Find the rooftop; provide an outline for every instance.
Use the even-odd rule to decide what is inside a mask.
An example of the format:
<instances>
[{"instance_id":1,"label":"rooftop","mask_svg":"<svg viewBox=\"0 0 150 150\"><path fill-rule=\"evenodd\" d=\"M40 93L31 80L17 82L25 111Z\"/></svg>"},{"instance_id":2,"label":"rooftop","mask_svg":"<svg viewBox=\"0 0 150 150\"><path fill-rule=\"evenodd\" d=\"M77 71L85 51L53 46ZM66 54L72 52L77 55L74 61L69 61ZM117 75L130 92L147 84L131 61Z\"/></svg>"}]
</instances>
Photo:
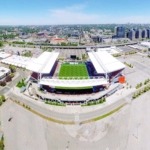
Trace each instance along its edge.
<instances>
[{"instance_id":1,"label":"rooftop","mask_svg":"<svg viewBox=\"0 0 150 150\"><path fill-rule=\"evenodd\" d=\"M3 63L10 64L15 66L25 68L30 61L31 60L35 58L31 58L17 55L13 55L9 57L0 61Z\"/></svg>"},{"instance_id":2,"label":"rooftop","mask_svg":"<svg viewBox=\"0 0 150 150\"><path fill-rule=\"evenodd\" d=\"M33 71L33 72L44 73L46 74L47 72L47 74L50 73L51 70L55 62L58 57L59 53L57 52L46 52L42 53L38 58L33 59L29 62L28 63L26 69Z\"/></svg>"},{"instance_id":3,"label":"rooftop","mask_svg":"<svg viewBox=\"0 0 150 150\"><path fill-rule=\"evenodd\" d=\"M8 57L12 55L10 53L0 52L0 59L3 59Z\"/></svg>"},{"instance_id":4,"label":"rooftop","mask_svg":"<svg viewBox=\"0 0 150 150\"><path fill-rule=\"evenodd\" d=\"M98 51L96 52L88 52L88 54L97 72L98 73L100 74L109 73L120 70L125 68L125 65L112 56L112 55L105 51Z\"/></svg>"},{"instance_id":5,"label":"rooftop","mask_svg":"<svg viewBox=\"0 0 150 150\"><path fill-rule=\"evenodd\" d=\"M4 77L6 74L10 72L10 69L4 67L0 67L0 78Z\"/></svg>"},{"instance_id":6,"label":"rooftop","mask_svg":"<svg viewBox=\"0 0 150 150\"><path fill-rule=\"evenodd\" d=\"M107 80L105 78L93 79L84 79L80 80L82 79L75 80L71 79L70 81L70 79L66 80L54 79L43 78L40 80L40 84L44 85L48 85L54 87L69 87L67 88L72 87L78 87L76 88L95 86L108 84Z\"/></svg>"}]
</instances>

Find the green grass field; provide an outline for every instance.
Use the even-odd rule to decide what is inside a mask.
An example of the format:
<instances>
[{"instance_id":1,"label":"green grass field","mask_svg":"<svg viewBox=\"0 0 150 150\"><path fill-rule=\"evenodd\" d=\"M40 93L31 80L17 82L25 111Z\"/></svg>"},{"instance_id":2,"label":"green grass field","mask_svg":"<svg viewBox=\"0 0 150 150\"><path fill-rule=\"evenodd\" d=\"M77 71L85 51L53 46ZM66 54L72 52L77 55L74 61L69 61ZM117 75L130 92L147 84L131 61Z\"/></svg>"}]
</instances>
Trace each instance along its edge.
<instances>
[{"instance_id":1,"label":"green grass field","mask_svg":"<svg viewBox=\"0 0 150 150\"><path fill-rule=\"evenodd\" d=\"M63 64L62 64L60 69L59 76L60 80L62 77L68 78L71 77L69 78L75 77L79 78L80 76L82 80L82 77L88 78L89 74L88 76L88 72L85 64L84 63L74 64L65 63Z\"/></svg>"},{"instance_id":2,"label":"green grass field","mask_svg":"<svg viewBox=\"0 0 150 150\"><path fill-rule=\"evenodd\" d=\"M92 87L55 87L55 89L60 90L85 90L92 89Z\"/></svg>"}]
</instances>

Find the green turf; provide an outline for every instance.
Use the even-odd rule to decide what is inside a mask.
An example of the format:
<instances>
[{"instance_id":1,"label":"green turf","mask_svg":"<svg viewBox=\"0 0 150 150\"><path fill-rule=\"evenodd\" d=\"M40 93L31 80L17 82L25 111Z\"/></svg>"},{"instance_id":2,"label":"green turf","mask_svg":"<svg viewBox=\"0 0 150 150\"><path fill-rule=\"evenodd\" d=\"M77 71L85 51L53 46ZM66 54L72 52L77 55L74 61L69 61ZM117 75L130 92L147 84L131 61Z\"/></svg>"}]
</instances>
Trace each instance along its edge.
<instances>
[{"instance_id":1,"label":"green turf","mask_svg":"<svg viewBox=\"0 0 150 150\"><path fill-rule=\"evenodd\" d=\"M92 87L88 86L90 87L55 87L55 89L62 90L87 90L85 89L89 90L87 89L92 89Z\"/></svg>"},{"instance_id":2,"label":"green turf","mask_svg":"<svg viewBox=\"0 0 150 150\"><path fill-rule=\"evenodd\" d=\"M86 80L87 77L88 79L88 72L85 64L84 63L74 64L64 63L66 64L62 64L60 69L59 76L60 79L64 77L69 79L70 78L74 78L72 77L76 78L80 78L81 76L81 80L84 76Z\"/></svg>"}]
</instances>

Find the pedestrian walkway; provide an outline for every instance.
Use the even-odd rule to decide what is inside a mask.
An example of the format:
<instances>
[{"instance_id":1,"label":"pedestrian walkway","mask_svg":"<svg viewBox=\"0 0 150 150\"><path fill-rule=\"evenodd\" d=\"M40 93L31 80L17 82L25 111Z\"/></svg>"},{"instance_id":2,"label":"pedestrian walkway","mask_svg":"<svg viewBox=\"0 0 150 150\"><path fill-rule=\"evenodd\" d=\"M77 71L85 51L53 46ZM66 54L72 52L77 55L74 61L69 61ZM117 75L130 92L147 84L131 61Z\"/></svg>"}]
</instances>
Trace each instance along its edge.
<instances>
[{"instance_id":1,"label":"pedestrian walkway","mask_svg":"<svg viewBox=\"0 0 150 150\"><path fill-rule=\"evenodd\" d=\"M37 88L37 84L32 83L32 87L36 93L36 94L40 96L44 99L52 99L60 101L66 101L71 102L69 101L76 102L85 101L87 102L91 100L97 100L101 98L102 97L103 97L109 93L113 93L118 90L120 89L120 84L115 84L111 85L108 89L100 92L87 94L79 94L73 95L67 94L69 95L62 94L58 94L46 92L47 91L43 92L39 91L38 86Z\"/></svg>"},{"instance_id":2,"label":"pedestrian walkway","mask_svg":"<svg viewBox=\"0 0 150 150\"><path fill-rule=\"evenodd\" d=\"M100 109L105 108L122 99L125 99L129 96L127 95L132 95L132 93L136 90L132 88L133 89L122 89L118 91L112 95L106 98L106 102L101 104L90 106L83 106L85 107L78 105L77 106L75 105L59 106L49 105L44 103L44 101L39 100L35 100L34 97L30 97L25 95L22 93L21 94L19 89L15 87L15 88L11 90L11 93L21 98L22 99L26 99L24 100L29 101L33 103L34 103L34 104L46 109L57 112L62 113L74 114L75 113L83 113L92 112L92 111Z\"/></svg>"}]
</instances>

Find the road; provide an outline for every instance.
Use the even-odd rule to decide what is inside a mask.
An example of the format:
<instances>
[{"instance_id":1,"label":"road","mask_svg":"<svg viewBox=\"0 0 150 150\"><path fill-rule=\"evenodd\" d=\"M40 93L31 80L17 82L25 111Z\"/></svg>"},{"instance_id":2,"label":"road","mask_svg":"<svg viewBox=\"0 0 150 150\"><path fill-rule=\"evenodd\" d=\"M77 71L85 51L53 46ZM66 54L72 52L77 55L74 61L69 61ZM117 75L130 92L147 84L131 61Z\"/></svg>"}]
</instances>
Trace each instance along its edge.
<instances>
[{"instance_id":1,"label":"road","mask_svg":"<svg viewBox=\"0 0 150 150\"><path fill-rule=\"evenodd\" d=\"M41 118L38 116L8 100L2 107L2 114L1 112L2 119L2 123L5 139L6 150L34 150L34 149L38 150L42 149L47 150L66 150L67 146L69 150L84 150L82 149L90 150L92 149L97 150L101 149L102 150L110 149L111 150L149 150L150 143L149 145L150 132L149 127L150 119L149 115L150 111L149 107L150 103L149 98L149 93L146 93L131 103L127 105L118 112L104 119L98 121L85 124L65 125L53 123ZM7 120L12 116L12 121Z\"/></svg>"},{"instance_id":2,"label":"road","mask_svg":"<svg viewBox=\"0 0 150 150\"><path fill-rule=\"evenodd\" d=\"M54 48L59 49L86 49L87 47L96 48L103 48L112 46L113 45L107 44L102 44L96 45L84 46L86 45L80 46L54 46L48 45L36 44L37 46L40 45L46 47ZM137 42L127 42L129 43L125 43L115 44L114 42L114 46L120 46L131 45L139 43Z\"/></svg>"},{"instance_id":3,"label":"road","mask_svg":"<svg viewBox=\"0 0 150 150\"><path fill-rule=\"evenodd\" d=\"M17 100L29 106L34 110L42 114L47 117L61 121L72 122L76 122L76 119L78 122L82 122L90 120L108 113L121 106L127 103L127 100L131 99L131 95L133 94L128 95L128 97L120 99L121 100L116 101L112 104L108 105L105 107L98 109L93 109L93 110L89 112L69 113L64 113L57 111L48 109L45 107L43 107L44 103L42 102L35 101L31 99L30 100L26 97L25 97L20 94L16 94L11 90L17 83L19 81L25 77L26 77L26 72L20 69L17 70L18 74L15 79L11 82L5 87L4 87L0 90L0 94L7 94L7 96L14 100ZM70 109L69 107L68 109Z\"/></svg>"},{"instance_id":4,"label":"road","mask_svg":"<svg viewBox=\"0 0 150 150\"><path fill-rule=\"evenodd\" d=\"M84 113L83 112L75 113L64 113L57 111L48 109L45 107L43 107L44 103L42 102L35 101L31 99L30 100L26 97L22 96L21 94L17 94L13 93L13 90L11 90L17 83L19 81L25 77L26 77L26 72L20 69L17 70L18 74L15 79L6 86L4 87L0 90L0 94L7 94L7 96L14 100L17 100L29 106L30 106L30 108L47 117L61 121L72 122L76 122L76 119L78 122L82 122L90 120L108 113L121 106L127 103L127 100L131 99L131 95L133 94L128 95L128 97L120 99L121 100L116 101L112 104L108 105L105 107L98 109L93 109L92 111ZM69 107L68 109L70 109Z\"/></svg>"},{"instance_id":5,"label":"road","mask_svg":"<svg viewBox=\"0 0 150 150\"><path fill-rule=\"evenodd\" d=\"M78 116L79 123L80 122L81 122L89 120L103 115L106 114L127 103L127 101L131 99L132 94L128 95L128 97L124 98L121 99L117 101L112 104L108 105L105 107L98 109L92 110L91 112L83 113L79 112L78 114L76 113L64 113L48 109L45 107L42 106L45 105L43 102L39 102L31 99L30 100L23 97L24 96L13 94L15 93L10 92L9 95L11 98L12 99L17 100L29 106L30 106L30 108L42 114L47 117L62 121L70 122L74 122ZM69 107L68 109L70 109Z\"/></svg>"},{"instance_id":6,"label":"road","mask_svg":"<svg viewBox=\"0 0 150 150\"><path fill-rule=\"evenodd\" d=\"M44 136L45 132L45 128L43 124L44 120L41 118L31 113L19 106L12 102L8 100L0 109L1 109L1 115L2 129L4 133L5 143L5 149L8 150L38 150L42 149L44 150L48 150L46 140ZM8 119L12 118L11 119L11 120ZM34 128L35 130L32 129Z\"/></svg>"},{"instance_id":7,"label":"road","mask_svg":"<svg viewBox=\"0 0 150 150\"><path fill-rule=\"evenodd\" d=\"M8 92L11 88L7 86L3 88L0 90L0 95L2 95Z\"/></svg>"}]
</instances>

